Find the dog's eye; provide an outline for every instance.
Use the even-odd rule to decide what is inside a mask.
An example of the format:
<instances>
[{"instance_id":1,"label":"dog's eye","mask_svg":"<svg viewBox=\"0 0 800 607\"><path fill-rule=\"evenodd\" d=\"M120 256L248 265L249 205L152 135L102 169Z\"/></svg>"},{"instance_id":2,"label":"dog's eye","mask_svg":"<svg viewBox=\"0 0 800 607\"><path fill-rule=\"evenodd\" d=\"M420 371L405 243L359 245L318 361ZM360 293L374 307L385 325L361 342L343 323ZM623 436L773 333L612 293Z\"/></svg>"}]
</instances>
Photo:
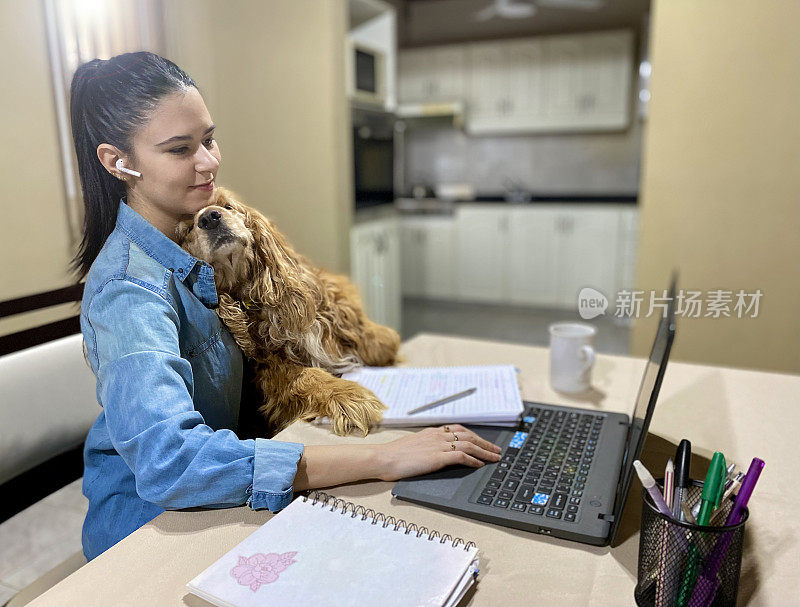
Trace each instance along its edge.
<instances>
[{"instance_id":1,"label":"dog's eye","mask_svg":"<svg viewBox=\"0 0 800 607\"><path fill-rule=\"evenodd\" d=\"M230 210L232 210L232 206L231 205L227 205L226 204L225 209Z\"/></svg>"}]
</instances>

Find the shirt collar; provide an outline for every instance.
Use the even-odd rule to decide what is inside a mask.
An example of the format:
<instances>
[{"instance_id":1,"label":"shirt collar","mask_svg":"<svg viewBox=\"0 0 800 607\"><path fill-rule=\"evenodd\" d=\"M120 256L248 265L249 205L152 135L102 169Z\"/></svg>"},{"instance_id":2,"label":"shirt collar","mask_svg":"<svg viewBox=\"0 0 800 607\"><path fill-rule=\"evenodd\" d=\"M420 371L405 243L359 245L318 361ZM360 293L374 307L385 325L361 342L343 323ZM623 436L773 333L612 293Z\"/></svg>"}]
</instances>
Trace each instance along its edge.
<instances>
[{"instance_id":1,"label":"shirt collar","mask_svg":"<svg viewBox=\"0 0 800 607\"><path fill-rule=\"evenodd\" d=\"M171 272L180 281L190 285L193 292L207 307L217 307L218 301L213 269L209 264L192 256L150 223L136 211L128 206L123 196L120 200L116 226L151 257ZM186 281L192 273L196 274L196 280Z\"/></svg>"}]
</instances>

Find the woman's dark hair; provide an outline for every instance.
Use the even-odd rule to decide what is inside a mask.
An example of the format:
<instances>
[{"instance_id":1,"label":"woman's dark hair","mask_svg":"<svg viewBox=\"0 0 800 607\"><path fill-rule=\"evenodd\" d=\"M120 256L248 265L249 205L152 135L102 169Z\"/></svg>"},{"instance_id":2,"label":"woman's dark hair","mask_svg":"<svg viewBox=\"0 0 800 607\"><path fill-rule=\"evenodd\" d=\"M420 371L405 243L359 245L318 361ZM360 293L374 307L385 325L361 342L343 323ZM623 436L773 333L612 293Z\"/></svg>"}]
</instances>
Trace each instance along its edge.
<instances>
[{"instance_id":1,"label":"woman's dark hair","mask_svg":"<svg viewBox=\"0 0 800 607\"><path fill-rule=\"evenodd\" d=\"M114 145L130 157L129 166L135 167L133 140L135 134L148 120L153 110L165 96L198 86L189 76L171 61L149 52L137 52L118 55L107 60L94 59L79 66L72 79L70 93L70 117L84 204L83 236L78 251L72 261L72 268L81 278L85 276L116 223L119 201L126 193L125 183L111 175L103 166L97 156L97 148L102 142Z\"/></svg>"}]
</instances>

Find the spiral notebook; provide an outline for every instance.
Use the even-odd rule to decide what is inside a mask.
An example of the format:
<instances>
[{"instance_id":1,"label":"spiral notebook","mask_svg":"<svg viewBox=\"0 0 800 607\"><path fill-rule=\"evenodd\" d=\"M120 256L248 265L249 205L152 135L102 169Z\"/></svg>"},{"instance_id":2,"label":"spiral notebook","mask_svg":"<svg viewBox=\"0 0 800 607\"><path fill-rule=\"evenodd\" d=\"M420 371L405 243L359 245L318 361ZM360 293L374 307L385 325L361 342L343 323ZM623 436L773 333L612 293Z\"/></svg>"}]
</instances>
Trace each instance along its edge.
<instances>
[{"instance_id":1,"label":"spiral notebook","mask_svg":"<svg viewBox=\"0 0 800 607\"><path fill-rule=\"evenodd\" d=\"M380 424L387 426L418 426L451 423L463 423L507 426L516 425L520 419L524 409L517 379L517 371L513 365L472 366L416 368L376 367L361 367L342 376L371 390L387 406ZM470 395L409 416L408 411L439 399L473 388L477 390ZM330 421L324 418L319 423Z\"/></svg>"},{"instance_id":2,"label":"spiral notebook","mask_svg":"<svg viewBox=\"0 0 800 607\"><path fill-rule=\"evenodd\" d=\"M306 607L312 605L363 607L367 605L398 606L454 607L474 583L478 570L477 547L472 543L408 523L320 492L314 492L308 497L299 497L186 585L191 592L219 607L251 607L271 605Z\"/></svg>"}]
</instances>

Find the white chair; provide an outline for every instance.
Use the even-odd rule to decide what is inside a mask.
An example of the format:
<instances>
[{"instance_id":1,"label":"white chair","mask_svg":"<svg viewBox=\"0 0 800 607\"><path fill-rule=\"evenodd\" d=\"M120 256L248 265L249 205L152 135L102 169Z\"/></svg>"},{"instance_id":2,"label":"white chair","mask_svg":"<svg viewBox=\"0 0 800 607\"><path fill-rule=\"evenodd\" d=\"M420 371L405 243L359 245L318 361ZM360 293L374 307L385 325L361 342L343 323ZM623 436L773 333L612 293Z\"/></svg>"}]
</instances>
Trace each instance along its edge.
<instances>
[{"instance_id":1,"label":"white chair","mask_svg":"<svg viewBox=\"0 0 800 607\"><path fill-rule=\"evenodd\" d=\"M47 469L48 463L56 462L66 454L72 454L73 461L78 456L88 432L100 411L95 392L95 377L84 357L82 335L75 334L0 357L0 477L0 487L5 487L10 495L19 491L20 479L38 475ZM7 603L7 607L22 607L86 563L85 558L80 550L24 588ZM48 489L54 490L73 481L76 475L74 462L67 472L63 466L55 471L56 478Z\"/></svg>"}]
</instances>

